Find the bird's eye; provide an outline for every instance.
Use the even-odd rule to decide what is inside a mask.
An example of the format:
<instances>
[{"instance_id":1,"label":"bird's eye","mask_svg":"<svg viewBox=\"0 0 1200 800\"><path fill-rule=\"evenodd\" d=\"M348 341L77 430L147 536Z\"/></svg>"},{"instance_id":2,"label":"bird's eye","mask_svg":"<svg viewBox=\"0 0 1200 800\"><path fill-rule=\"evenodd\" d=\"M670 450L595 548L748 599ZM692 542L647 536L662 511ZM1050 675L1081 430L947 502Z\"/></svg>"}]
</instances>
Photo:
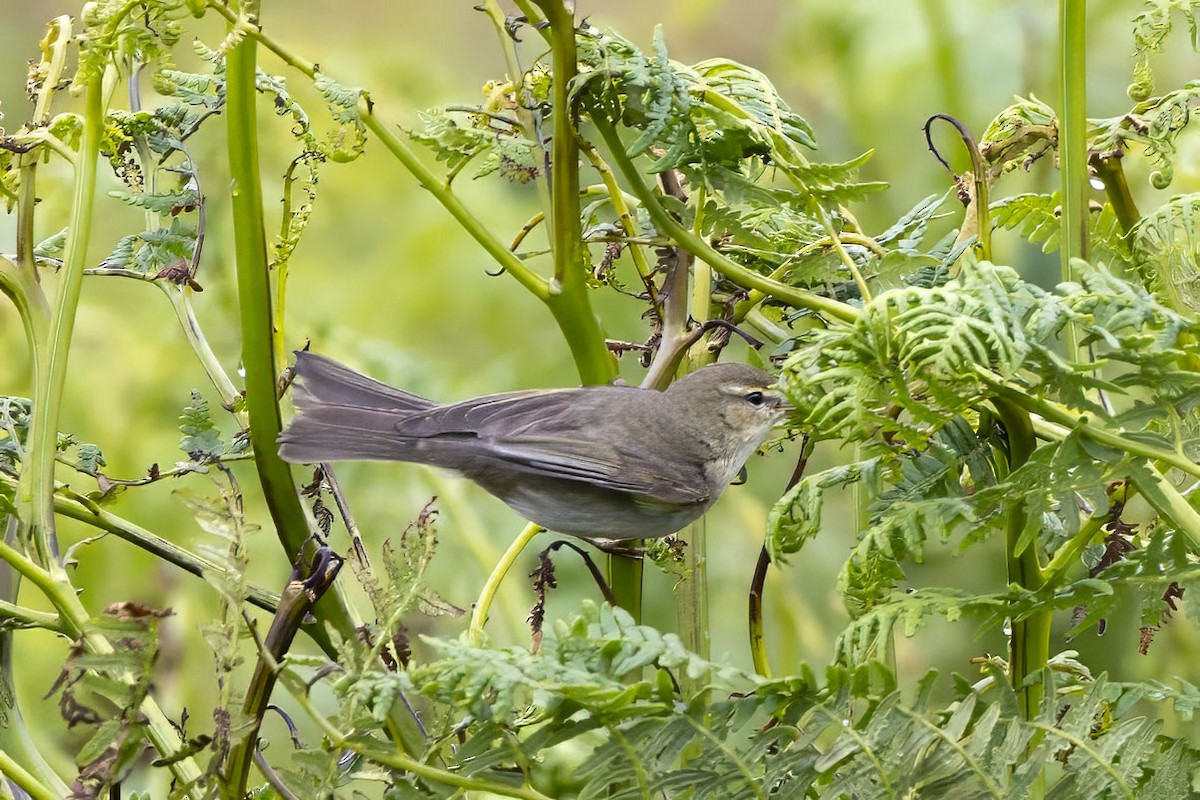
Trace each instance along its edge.
<instances>
[{"instance_id":1,"label":"bird's eye","mask_svg":"<svg viewBox=\"0 0 1200 800\"><path fill-rule=\"evenodd\" d=\"M760 391L753 391L746 394L744 398L749 404L756 406L762 406L765 402L764 394Z\"/></svg>"}]
</instances>

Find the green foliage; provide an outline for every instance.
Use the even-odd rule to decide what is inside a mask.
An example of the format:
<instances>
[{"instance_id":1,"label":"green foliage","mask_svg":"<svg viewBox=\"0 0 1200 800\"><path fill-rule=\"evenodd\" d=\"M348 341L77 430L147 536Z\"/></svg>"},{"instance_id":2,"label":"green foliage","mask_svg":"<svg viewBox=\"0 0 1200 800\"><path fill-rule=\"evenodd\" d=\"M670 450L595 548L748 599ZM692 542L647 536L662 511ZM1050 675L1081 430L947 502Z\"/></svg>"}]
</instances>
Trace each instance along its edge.
<instances>
[{"instance_id":1,"label":"green foliage","mask_svg":"<svg viewBox=\"0 0 1200 800\"><path fill-rule=\"evenodd\" d=\"M1015 698L997 664L986 663L984 679L973 685L958 677L955 700L944 708L936 700L937 675L925 675L914 698L894 689L856 701L849 692L848 674L832 671L824 689L809 677L769 680L701 660L680 648L677 638L634 623L623 611L586 604L579 615L557 622L536 655L522 649L484 649L436 639L437 660L401 673L340 681L338 691L382 720L399 690L469 714L466 728L457 714L445 718L446 733L468 734L464 745L452 749L445 745L428 754L467 776L523 774L539 784L538 764L555 748L574 742L578 764L568 785L557 790L580 798L629 797L678 792L697 797L835 796L877 797L909 795L1006 798L1027 796L1046 764L1058 760L1066 766L1047 785L1060 796L1136 797L1144 787L1178 783L1162 773L1196 761L1196 752L1158 736L1160 722L1145 717L1118 721L1114 717L1138 700L1172 701L1189 709L1196 701L1196 687L1124 685L1093 677L1066 658L1037 678L1047 683L1047 694L1069 701L1062 712L1048 705L1035 720L1014 716ZM672 676L697 669L714 674L716 699L708 704L678 696ZM450 796L437 784L414 778L403 796ZM963 598L945 595L947 609Z\"/></svg>"},{"instance_id":2,"label":"green foliage","mask_svg":"<svg viewBox=\"0 0 1200 800\"><path fill-rule=\"evenodd\" d=\"M157 628L159 619L169 615L130 602L109 607L102 616L89 621L85 635L103 636L120 644L108 653L86 652L82 640L76 642L50 693L57 695L60 712L68 727L80 726L90 730L90 737L75 755L80 774L75 784L76 797L99 797L101 788L119 783L137 762L145 745L144 721L140 716L140 705L151 689L151 668L158 654Z\"/></svg>"},{"instance_id":3,"label":"green foliage","mask_svg":"<svg viewBox=\"0 0 1200 800\"><path fill-rule=\"evenodd\" d=\"M454 175L472 161L477 161L474 177L481 178L497 172L507 179L517 183L527 183L542 172L536 160L539 152L534 143L522 136L515 122L507 122L482 113L468 114L467 124L460 124L449 111L432 110L421 114L423 129L409 131L409 136L415 141L433 150L438 160L444 162Z\"/></svg>"},{"instance_id":4,"label":"green foliage","mask_svg":"<svg viewBox=\"0 0 1200 800\"><path fill-rule=\"evenodd\" d=\"M31 410L31 403L27 398L11 397L0 397L0 431L3 435L0 439L0 468L12 475L19 474L19 465L24 459L24 444L27 436Z\"/></svg>"},{"instance_id":5,"label":"green foliage","mask_svg":"<svg viewBox=\"0 0 1200 800\"><path fill-rule=\"evenodd\" d=\"M1174 162L1177 155L1176 141L1189 124L1200 101L1200 81L1189 81L1183 88L1169 92L1161 96L1142 99L1127 114L1104 120L1089 121L1091 125L1099 130L1092 134L1092 147L1102 153L1125 152L1135 147L1142 148L1156 169L1150 172L1149 179L1154 188L1166 189L1174 179Z\"/></svg>"},{"instance_id":6,"label":"green foliage","mask_svg":"<svg viewBox=\"0 0 1200 800\"><path fill-rule=\"evenodd\" d=\"M150 2L142 4L135 16L130 4L117 0L100 0L85 5L81 20L85 29L79 44L80 58L75 81L82 84L92 75L100 73L110 61L122 62L126 59L135 59L143 63L158 63L169 67L172 47L180 40L181 28L172 3Z\"/></svg>"},{"instance_id":7,"label":"green foliage","mask_svg":"<svg viewBox=\"0 0 1200 800\"><path fill-rule=\"evenodd\" d=\"M392 650L390 657L394 663L406 664L411 656L407 631L402 621L405 615L418 611L427 616L447 615L461 616L462 611L442 599L426 581L425 574L437 550L436 514L431 501L401 533L398 547L386 539L381 548L382 574L357 561L353 563L355 573L367 594L375 613L378 628L370 633L372 640L381 641L375 649L382 649L382 642L390 643Z\"/></svg>"},{"instance_id":8,"label":"green foliage","mask_svg":"<svg viewBox=\"0 0 1200 800\"><path fill-rule=\"evenodd\" d=\"M1054 332L1040 308L1046 297L1038 288L1022 283L1013 270L981 263L942 287L925 288L916 286L883 292L866 305L854 326L832 326L805 334L785 365L785 383L801 424L822 438L867 439L878 435L904 437L907 444L918 444L981 397L985 390L974 371L976 365L984 366L1007 378L1016 374L1035 345L1031 342ZM1021 323L1027 318L1040 329L1028 332Z\"/></svg>"},{"instance_id":9,"label":"green foliage","mask_svg":"<svg viewBox=\"0 0 1200 800\"><path fill-rule=\"evenodd\" d=\"M1101 387L1117 395L1130 395L1135 387L1151 393L1134 401L1139 412L1158 405L1162 413L1175 414L1192 403L1192 391L1180 370L1187 356L1176 344L1192 325L1137 286L1121 280L1102 267L1080 264L1081 283L1065 283L1050 294L1022 280L1010 269L979 262L958 278L936 288L913 287L883 292L866 305L855 326L836 326L806 334L785 365L787 386L801 422L824 438L869 439L878 436L903 438L901 444L918 445L949 421L987 396L996 381L1017 381L1037 394L1089 412L1114 416L1090 398L1088 392ZM1077 325L1108 361L1137 365L1140 371L1122 375L1118 381L1103 381L1094 375L1097 363L1066 361L1054 348L1053 339L1068 323Z\"/></svg>"},{"instance_id":10,"label":"green foliage","mask_svg":"<svg viewBox=\"0 0 1200 800\"><path fill-rule=\"evenodd\" d=\"M927 535L936 531L944 540L957 531L968 533L964 546L1000 529L1016 508L1026 522L1016 547L1036 547L1052 553L1078 535L1086 518L1103 520L1111 507L1107 488L1129 478L1151 485L1143 461L1077 433L1038 448L1026 462L1005 470L996 467L1006 445L983 412L974 423L965 419L1005 380L1024 386L1029 393L1119 428L1168 451L1185 445L1179 431L1168 437L1160 423L1183 418L1196 403L1194 380L1183 376L1188 356L1176 343L1192 326L1142 290L1100 269L1081 265L1083 282L1046 293L989 264L975 264L941 288L896 290L876 296L854 327L830 328L805 336L785 365L790 395L806 425L828 437L874 442L888 465L880 474L885 483L837 584L856 623L841 636L838 653L849 664L876 654L899 623L910 636L928 614L954 619L967 610L998 620L1026 601L1003 594L977 597L954 591L900 590L906 560L922 561ZM823 527L821 498L827 488L858 478L858 471L841 468L805 478L772 512L769 541L777 554L792 552ZM1084 331L1101 361L1069 362L1047 344L1068 320ZM1094 625L1112 608L1114 586L1130 581L1130 573L1104 572L1106 585L1087 624ZM1096 594L1089 577L1057 587L1063 598ZM1104 361L1132 366L1114 381L1099 381L1094 372ZM1183 581L1191 571L1183 558L1159 574ZM1102 387L1114 409L1101 406L1091 398ZM1149 542L1172 540L1162 529ZM1150 596L1147 606L1162 609L1161 600ZM1057 606L1067 601L1040 598ZM1168 529L1181 521L1163 520Z\"/></svg>"},{"instance_id":11,"label":"green foliage","mask_svg":"<svg viewBox=\"0 0 1200 800\"><path fill-rule=\"evenodd\" d=\"M669 60L663 33L655 32L653 55L644 54L631 42L612 32L593 31L579 40L581 70L571 90L588 113L622 123L639 134L626 153L631 157L652 151L656 158L650 169L656 173L676 168L694 184L722 194L730 203L752 198L762 205L790 206L802 210L813 197L831 206L885 188L881 183L858 183L853 176L869 154L843 164L813 164L802 151L817 146L809 124L791 110L766 77L753 69L722 59L708 59L689 68ZM788 179L786 189L762 180L768 164Z\"/></svg>"},{"instance_id":12,"label":"green foliage","mask_svg":"<svg viewBox=\"0 0 1200 800\"><path fill-rule=\"evenodd\" d=\"M154 280L160 277L176 280L186 275L195 252L196 234L195 230L177 218L171 221L170 228L150 230L124 237L118 242L114 250L101 264L101 269L130 270ZM167 209L156 212L171 214L169 206L175 202L175 196L125 195L124 199L129 199L132 204L143 205L161 202L167 204Z\"/></svg>"},{"instance_id":13,"label":"green foliage","mask_svg":"<svg viewBox=\"0 0 1200 800\"><path fill-rule=\"evenodd\" d=\"M674 62L659 28L645 51L617 33L583 23L564 77L561 9L537 2L549 25L484 4L515 74L487 83L482 104L430 109L402 141L377 117L371 95L285 49L246 7L187 3L230 24L217 47L195 42L196 72L177 69L172 52L189 27L176 3L90 2L74 35L48 36L28 81L34 102L49 104L77 56L75 83L113 90L144 67L158 95L146 109L135 86L127 109L45 114L3 139L0 190L17 217L21 253L0 260L0 287L19 309L39 372L61 349L46 334L55 315L38 272L68 262L82 210L46 226L33 181L42 162L78 153L99 129L101 164L120 183L109 196L141 212L145 222L103 239L116 248L87 274L125 277L163 289L221 403L194 389L178 420L184 461L133 480L108 478L102 448L59 433L50 454L27 451L33 407L24 398L0 397L0 519L4 525L0 644L20 650L13 629L44 626L75 640L55 688L65 722L89 728L72 746L79 771L74 796L91 797L140 771L171 770L176 794L269 797L284 784L294 796L458 797L483 793L524 798L1177 797L1193 791L1200 755L1165 722L1194 718L1200 688L1161 672L1144 681L1112 681L1077 652L1056 647L1049 622L1070 615L1070 636L1081 636L1136 605L1138 630L1120 642L1145 653L1158 632L1200 611L1200 512L1179 477L1200 478L1196 195L1183 195L1141 215L1114 182L1089 223L1090 260L1063 265L1071 278L1048 290L1028 270L990 262L983 238L953 229L951 192L928 195L869 234L853 209L885 187L858 177L872 151L837 164L815 161L816 132L762 72L725 58ZM697 320L752 327L768 341L805 441L854 445L855 455L795 481L767 516L767 553L788 578L807 568L813 540L839 527L849 495L857 510L834 585L851 619L831 639L832 662L823 670L792 660L787 677L767 678L697 652L711 632L665 633L605 604L550 619L531 647L489 646L480 634L494 585L485 586L467 636L415 636L432 616L458 616L431 577L442 560L431 504L371 561L336 480L322 466L301 493L311 500L314 539L339 547L333 504L353 536L351 564L363 592L326 598L317 611L366 596L367 612L337 606L337 632L277 613L268 629L246 611L280 602L262 587L247 497L294 500L287 474L256 439L257 470L236 471L230 461L250 458L243 392L205 336L193 305L208 234L207 199L220 191L206 148L192 143L240 87L272 108L283 124L236 151L284 146L278 226L258 315L277 355L295 341L284 312L288 264L311 220L323 166L363 157L368 133L378 137L477 241L549 306L573 354L639 349L659 369L662 344L684 342ZM29 546L40 508L52 507L197 573L219 601L185 606L209 651L210 707L176 723L157 706L159 612L119 601L97 618L52 549ZM1144 159L1156 187L1168 185L1200 91L1195 81L1151 98L1149 61L1180 16L1196 41L1195 1L1153 0L1135 20L1135 105L1125 114L1088 123L1094 159L1119 176L1122 159ZM1055 252L1061 235L1058 192L996 196L1006 174L1056 164L1059 126L1054 109L1031 95L1000 111L978 143L994 229ZM1009 637L1008 659L971 653L982 674L917 677L894 654L898 638L925 637L933 620ZM119 490L196 473L208 477L174 492L203 534L193 553L97 506ZM544 199L510 247L476 219L454 180L467 169L474 179L538 185L541 191L506 193L506 204ZM926 581L929 563L985 546L1005 555L983 590ZM636 313L604 320L613 330L644 322L644 341L612 343L572 323L593 318L591 295L613 287L639 301ZM252 751L268 704L276 702L296 746L262 748L264 763L245 786L228 776L233 755ZM49 483L31 497L27 462L50 457L100 485L93 494ZM249 39L296 70L307 87L236 59ZM536 226L545 225L554 271L515 249ZM693 366L717 356L728 340L712 333L681 354ZM20 606L11 570L44 595L53 613ZM607 248L580 280L574 232ZM270 413L288 383L265 369L267 390L249 395ZM0 723L0 753L27 740L16 714ZM324 655L285 651L303 626ZM238 229L263 228L263 209L234 210ZM716 553L700 554L680 583L694 586ZM83 563L95 549L88 538L66 550L65 564ZM674 264L692 272L684 292L664 274ZM636 283L615 275L623 253L638 272ZM313 116L299 102L311 90L326 106ZM432 154L427 168L407 151L412 141ZM32 247L33 216L39 229L61 231ZM307 579L302 557L288 591Z\"/></svg>"},{"instance_id":14,"label":"green foliage","mask_svg":"<svg viewBox=\"0 0 1200 800\"><path fill-rule=\"evenodd\" d=\"M877 459L867 462L838 466L814 475L810 475L795 484L773 507L767 521L767 547L773 562L779 564L786 563L786 555L799 551L806 541L817 534L821 528L821 517L826 490L833 488L841 488L862 480L873 482L878 463Z\"/></svg>"},{"instance_id":15,"label":"green foliage","mask_svg":"<svg viewBox=\"0 0 1200 800\"><path fill-rule=\"evenodd\" d=\"M230 443L226 443L222 438L220 432L211 417L209 404L199 391L193 390L191 394L191 403L183 409L180 418L180 429L181 435L179 448L195 462L219 462L222 457L244 451L249 444L244 432L239 432Z\"/></svg>"},{"instance_id":16,"label":"green foliage","mask_svg":"<svg viewBox=\"0 0 1200 800\"><path fill-rule=\"evenodd\" d=\"M1197 227L1200 220L1200 195L1192 194L1174 197L1153 213L1142 218L1131 234L1132 261L1148 286L1164 297L1171 308L1190 319L1195 319L1200 311L1200 267L1197 263L1197 255L1200 251L1200 238L1197 234Z\"/></svg>"},{"instance_id":17,"label":"green foliage","mask_svg":"<svg viewBox=\"0 0 1200 800\"><path fill-rule=\"evenodd\" d=\"M1174 162L1177 156L1177 141L1194 117L1195 108L1200 101L1200 83L1191 80L1181 88L1155 97L1135 97L1136 102L1128 112L1113 117L1088 120L1088 148L1098 157L1121 157L1131 151L1144 153L1154 168L1149 173L1150 184L1158 189L1167 188L1174 178ZM997 115L985 130L980 140L980 148L993 178L1019 168L1029 170L1036 162L1056 151L1058 134L1057 123L1053 109L1035 97L1021 98ZM1026 230L1030 233L1038 232L1033 242L1045 241L1052 233L1047 227L1037 225ZM1009 197L1002 204L1017 203L1018 223L1026 218L1021 212L1027 201ZM1028 223L1035 223L1040 217L1034 216Z\"/></svg>"},{"instance_id":18,"label":"green foliage","mask_svg":"<svg viewBox=\"0 0 1200 800\"><path fill-rule=\"evenodd\" d=\"M1060 226L1059 221L1060 199L1057 193L1047 194L1020 194L1004 198L992 204L990 209L994 223L998 229L1014 231L1032 244L1040 244L1044 253L1056 251L1059 245ZM1129 249L1111 206L1107 204L1089 216L1089 232L1093 259L1113 265L1129 261Z\"/></svg>"},{"instance_id":19,"label":"green foliage","mask_svg":"<svg viewBox=\"0 0 1200 800\"><path fill-rule=\"evenodd\" d=\"M28 399L15 397L0 397L0 470L14 477L20 474L22 464L26 459L26 449L31 417L31 404ZM57 440L55 459L81 473L94 476L106 464L101 448L93 443L79 441L74 435L59 433Z\"/></svg>"},{"instance_id":20,"label":"green foliage","mask_svg":"<svg viewBox=\"0 0 1200 800\"><path fill-rule=\"evenodd\" d=\"M1133 71L1133 82L1127 90L1130 97L1136 101L1145 101L1153 91L1154 78L1150 63L1150 55L1162 52L1166 39L1174 26L1172 13L1177 11L1187 24L1193 49L1200 50L1200 35L1197 24L1196 9L1200 5L1193 0L1144 0L1144 8L1134 19L1133 33L1135 60Z\"/></svg>"}]
</instances>

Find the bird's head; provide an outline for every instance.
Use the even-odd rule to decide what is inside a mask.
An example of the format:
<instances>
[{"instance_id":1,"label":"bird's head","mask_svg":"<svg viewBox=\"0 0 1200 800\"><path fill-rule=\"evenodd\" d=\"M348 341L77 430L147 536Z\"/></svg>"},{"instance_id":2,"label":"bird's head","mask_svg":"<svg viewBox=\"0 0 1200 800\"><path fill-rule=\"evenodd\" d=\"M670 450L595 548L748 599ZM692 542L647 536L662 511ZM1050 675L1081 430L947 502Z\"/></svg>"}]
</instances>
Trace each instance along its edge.
<instances>
[{"instance_id":1,"label":"bird's head","mask_svg":"<svg viewBox=\"0 0 1200 800\"><path fill-rule=\"evenodd\" d=\"M790 407L784 395L775 385L775 377L764 371L738 362L710 365L688 375L669 386L667 393L680 404L676 407L689 415L698 428L703 431L718 458L735 474L781 420Z\"/></svg>"}]
</instances>

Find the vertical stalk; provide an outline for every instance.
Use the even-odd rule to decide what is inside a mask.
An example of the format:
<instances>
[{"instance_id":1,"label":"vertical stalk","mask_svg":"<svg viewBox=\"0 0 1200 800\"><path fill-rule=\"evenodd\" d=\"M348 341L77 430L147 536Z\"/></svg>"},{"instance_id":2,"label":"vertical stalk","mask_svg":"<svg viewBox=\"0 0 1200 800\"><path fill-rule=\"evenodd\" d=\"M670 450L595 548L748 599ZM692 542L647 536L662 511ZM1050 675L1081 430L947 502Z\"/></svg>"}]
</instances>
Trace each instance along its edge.
<instances>
[{"instance_id":1,"label":"vertical stalk","mask_svg":"<svg viewBox=\"0 0 1200 800\"><path fill-rule=\"evenodd\" d=\"M247 36L227 53L227 88L228 158L230 164L237 281L242 329L242 357L245 373L247 407L251 424L250 436L256 456L255 460L271 514L277 525L289 558L295 559L309 533L300 503L291 488L291 473L276 453L275 441L282 426L276 396L276 367L270 340L271 302L257 145L257 126L255 100L256 41ZM242 9L253 17L257 13L257 0L246 0Z\"/></svg>"},{"instance_id":2,"label":"vertical stalk","mask_svg":"<svg viewBox=\"0 0 1200 800\"><path fill-rule=\"evenodd\" d=\"M1040 679L1025 686L1026 679L1042 670L1048 661L1052 611L1048 608L1036 612L1022 620L1013 620L1010 653L1010 678L1023 716L1028 719L1037 718L1043 698L1043 685ZM1045 579L1037 553L1038 545L1035 540L1022 545L1021 539L1028 520L1024 508L1009 508L1006 530L1006 558L1009 583L1031 591L1040 589ZM994 398L992 403L1005 427L1009 445L1008 463L1010 471L1024 464L1035 450L1036 442L1029 413L1007 400Z\"/></svg>"},{"instance_id":3,"label":"vertical stalk","mask_svg":"<svg viewBox=\"0 0 1200 800\"><path fill-rule=\"evenodd\" d=\"M34 376L41 375L50 321L50 310L38 281L33 254L33 219L35 199L36 156L27 155L21 173L17 204L17 259L14 265L0 258L0 291L12 300L23 323ZM15 687L14 654L14 629L0 629L0 758L10 758L12 765L0 764L0 774L8 777L33 797L68 795L69 788L46 762L33 740L21 712ZM0 560L0 599L16 603L22 576L11 564ZM4 542L14 547L30 517L22 511L18 516L0 514L0 527L4 528ZM24 772L20 775L11 767L19 767Z\"/></svg>"},{"instance_id":4,"label":"vertical stalk","mask_svg":"<svg viewBox=\"0 0 1200 800\"><path fill-rule=\"evenodd\" d=\"M553 134L551 150L551 207L547 216L551 227L551 247L554 259L554 271L545 300L567 340L583 383L589 385L608 383L616 376L615 360L608 351L598 319L591 307L586 280L586 254L582 242L579 193L579 150L577 142L577 115L570 100L569 85L577 71L574 13L563 0L536 0L548 20L551 35L553 78Z\"/></svg>"},{"instance_id":5,"label":"vertical stalk","mask_svg":"<svg viewBox=\"0 0 1200 800\"><path fill-rule=\"evenodd\" d=\"M573 291L583 284L582 231L579 213L579 191L578 150L576 142L577 116L570 103L569 84L576 73L577 62L573 10L562 0L538 0L538 4L545 12L551 34L553 81L553 132L550 169L551 207L548 215L552 230L550 243L554 256L554 275L551 285L551 294Z\"/></svg>"},{"instance_id":6,"label":"vertical stalk","mask_svg":"<svg viewBox=\"0 0 1200 800\"><path fill-rule=\"evenodd\" d=\"M614 357L608 352L599 322L591 306L585 279L586 267L579 204L579 151L577 141L577 115L569 97L569 85L577 70L574 12L563 0L534 0L545 15L551 37L553 80L553 135L551 151L551 206L549 216L554 267L546 303L567 340L583 383L592 385L610 382L616 374ZM608 558L608 577L615 600L637 620L641 620L642 565L641 560L611 553Z\"/></svg>"},{"instance_id":7,"label":"vertical stalk","mask_svg":"<svg viewBox=\"0 0 1200 800\"><path fill-rule=\"evenodd\" d=\"M711 653L711 640L708 575L707 517L702 517L676 534L686 545L683 551L685 579L676 586L676 626L678 634L687 649L708 660ZM674 247L674 264L662 289L662 335L658 358L669 357L688 333L689 319L702 324L711 316L711 268L680 247ZM684 362L684 370L691 372L715 360L715 354L707 349L707 339L701 339L691 347ZM689 701L710 683L711 675L680 676L682 696ZM674 170L660 174L661 189L682 202L687 200L677 174ZM702 186L697 190L695 219L692 230L698 236L703 234L704 191ZM689 294L689 276L693 288Z\"/></svg>"},{"instance_id":8,"label":"vertical stalk","mask_svg":"<svg viewBox=\"0 0 1200 800\"><path fill-rule=\"evenodd\" d=\"M246 407L250 425L250 436L260 483L278 535L289 560L296 563L309 537L309 527L287 464L278 455L276 442L282 426L277 397L277 366L274 359L270 284L257 145L256 94L255 82L257 39L247 35L226 55L228 154L231 178L236 267L242 337L242 359L245 372ZM317 616L335 628L344 638L353 639L355 625L340 596L332 591L316 604ZM242 10L257 21L258 0L245 0ZM331 647L327 638L321 646Z\"/></svg>"},{"instance_id":9,"label":"vertical stalk","mask_svg":"<svg viewBox=\"0 0 1200 800\"><path fill-rule=\"evenodd\" d=\"M1086 259L1088 255L1087 191L1089 184L1086 131L1086 0L1059 0L1059 87L1058 110L1061 208L1060 231L1061 274L1064 281L1073 280L1072 259ZM1073 325L1068 325L1069 354L1072 358L1078 348L1078 337Z\"/></svg>"},{"instance_id":10,"label":"vertical stalk","mask_svg":"<svg viewBox=\"0 0 1200 800\"><path fill-rule=\"evenodd\" d=\"M99 154L104 119L102 71L94 71L86 79L83 136L77 157L71 215L56 309L50 322L44 358L35 357L34 399L27 454L28 460L16 496L18 515L28 523L28 532L39 562L57 578L65 578L65 572L59 562L53 508L54 471L59 415L66 383L69 352L81 292L92 218Z\"/></svg>"},{"instance_id":11,"label":"vertical stalk","mask_svg":"<svg viewBox=\"0 0 1200 800\"><path fill-rule=\"evenodd\" d=\"M237 277L242 334L242 353L251 443L260 482L279 539L292 564L297 564L309 541L309 527L287 464L278 457L277 440L282 425L277 399L278 371L274 356L274 326L257 146L255 87L257 37L248 35L226 55L228 150L233 191L232 200ZM358 622L336 584L315 603L312 613L329 628L334 628L345 641L355 641ZM414 718L397 704L391 715L400 747L409 753L419 751L421 738ZM310 635L333 658L337 653L327 630L314 626ZM258 0L245 0L242 9L257 23Z\"/></svg>"},{"instance_id":12,"label":"vertical stalk","mask_svg":"<svg viewBox=\"0 0 1200 800\"><path fill-rule=\"evenodd\" d=\"M37 154L26 154L19 157L26 159L22 165L16 207L16 263L0 258L0 292L8 297L17 309L25 331L34 376L41 374L41 366L50 330L51 311L40 285L34 257L33 224L36 197L35 186Z\"/></svg>"},{"instance_id":13,"label":"vertical stalk","mask_svg":"<svg viewBox=\"0 0 1200 800\"><path fill-rule=\"evenodd\" d=\"M711 655L711 645L707 561L707 517L702 517L680 531L677 535L686 545L683 552L685 577L676 588L676 609L677 631L686 649L708 660ZM699 691L708 681L708 676L698 676L696 681L681 675L680 680L684 688Z\"/></svg>"}]
</instances>

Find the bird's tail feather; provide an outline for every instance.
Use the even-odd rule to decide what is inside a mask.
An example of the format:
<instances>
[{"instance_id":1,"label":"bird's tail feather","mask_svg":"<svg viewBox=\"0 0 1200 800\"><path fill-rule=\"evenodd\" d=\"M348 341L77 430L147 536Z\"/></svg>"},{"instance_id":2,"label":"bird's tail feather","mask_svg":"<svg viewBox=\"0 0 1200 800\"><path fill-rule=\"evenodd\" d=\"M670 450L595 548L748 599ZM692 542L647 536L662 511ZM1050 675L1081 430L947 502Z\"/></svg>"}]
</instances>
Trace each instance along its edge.
<instances>
[{"instance_id":1,"label":"bird's tail feather","mask_svg":"<svg viewBox=\"0 0 1200 800\"><path fill-rule=\"evenodd\" d=\"M434 407L434 403L418 396L398 390L360 374L330 359L308 352L298 352L295 372L298 379L294 387L294 399L298 414L280 436L280 456L286 461L307 463L344 460L406 460L404 452L413 446L396 433L396 422L405 416Z\"/></svg>"}]
</instances>

